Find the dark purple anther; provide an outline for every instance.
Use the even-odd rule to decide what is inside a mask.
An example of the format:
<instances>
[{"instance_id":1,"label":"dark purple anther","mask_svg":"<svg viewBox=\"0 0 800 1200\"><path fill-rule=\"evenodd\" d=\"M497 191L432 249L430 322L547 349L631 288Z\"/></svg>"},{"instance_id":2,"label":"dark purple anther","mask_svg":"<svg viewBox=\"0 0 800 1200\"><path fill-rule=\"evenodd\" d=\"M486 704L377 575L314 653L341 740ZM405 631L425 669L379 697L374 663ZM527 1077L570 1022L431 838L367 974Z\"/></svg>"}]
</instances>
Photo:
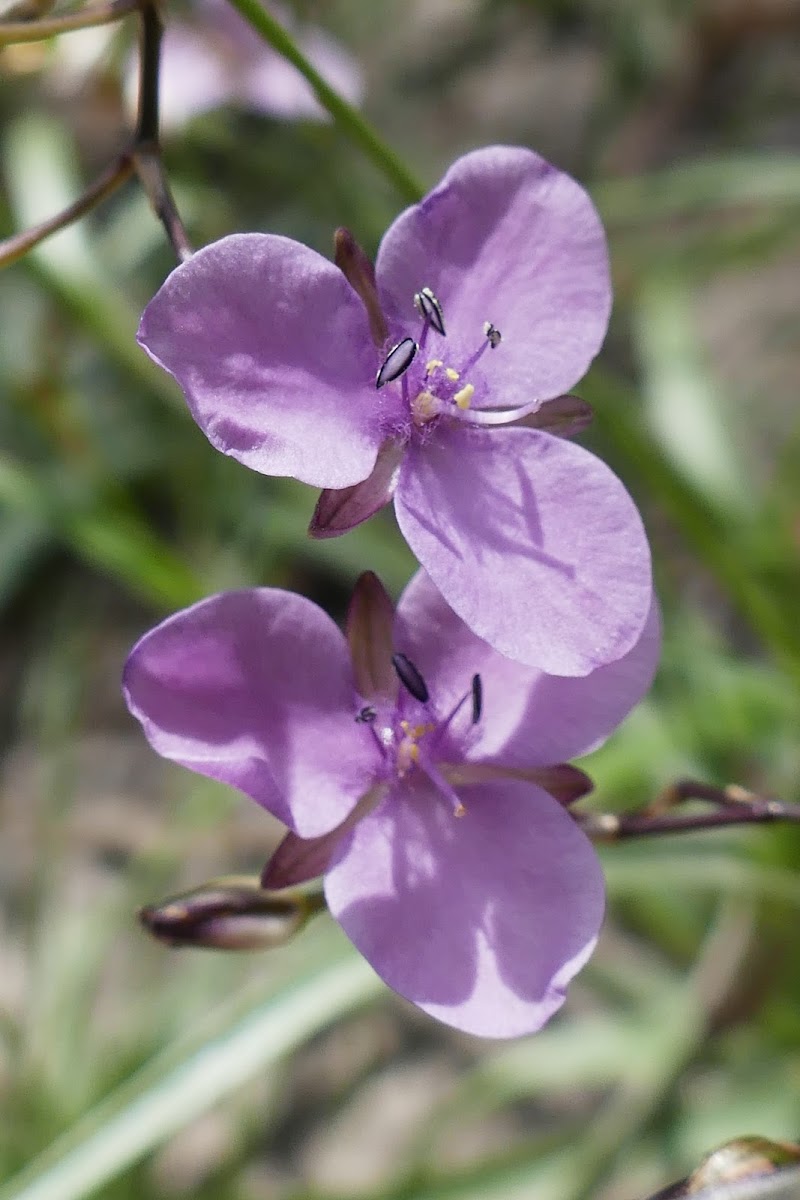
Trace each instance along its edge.
<instances>
[{"instance_id":1,"label":"dark purple anther","mask_svg":"<svg viewBox=\"0 0 800 1200\"><path fill-rule=\"evenodd\" d=\"M499 345L502 339L502 336L499 330L490 322L485 322L484 331L491 348L494 349Z\"/></svg>"},{"instance_id":2,"label":"dark purple anther","mask_svg":"<svg viewBox=\"0 0 800 1200\"><path fill-rule=\"evenodd\" d=\"M472 707L472 723L477 724L481 717L483 704L483 689L482 680L480 674L475 674L472 678L471 685Z\"/></svg>"},{"instance_id":3,"label":"dark purple anther","mask_svg":"<svg viewBox=\"0 0 800 1200\"><path fill-rule=\"evenodd\" d=\"M446 336L443 313L440 303L430 288L426 286L414 295L414 304L421 316L442 336Z\"/></svg>"},{"instance_id":4,"label":"dark purple anther","mask_svg":"<svg viewBox=\"0 0 800 1200\"><path fill-rule=\"evenodd\" d=\"M429 691L424 679L415 665L404 655L397 653L392 656L392 663L401 682L413 698L424 704L429 701Z\"/></svg>"},{"instance_id":5,"label":"dark purple anther","mask_svg":"<svg viewBox=\"0 0 800 1200\"><path fill-rule=\"evenodd\" d=\"M375 386L378 390L387 383L397 379L406 371L413 361L418 349L417 343L411 337L406 337L391 349L388 354L377 374Z\"/></svg>"}]
</instances>

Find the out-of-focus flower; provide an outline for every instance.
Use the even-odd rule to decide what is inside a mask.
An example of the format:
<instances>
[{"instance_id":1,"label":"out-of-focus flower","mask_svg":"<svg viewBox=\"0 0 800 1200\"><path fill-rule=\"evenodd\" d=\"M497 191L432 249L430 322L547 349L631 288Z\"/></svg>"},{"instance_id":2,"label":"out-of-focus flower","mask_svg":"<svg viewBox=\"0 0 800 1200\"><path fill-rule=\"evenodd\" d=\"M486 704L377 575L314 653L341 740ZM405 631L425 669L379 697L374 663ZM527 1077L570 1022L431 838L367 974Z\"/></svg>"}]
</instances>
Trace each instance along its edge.
<instances>
[{"instance_id":1,"label":"out-of-focus flower","mask_svg":"<svg viewBox=\"0 0 800 1200\"><path fill-rule=\"evenodd\" d=\"M298 70L271 48L226 0L192 0L189 7L165 14L160 81L161 128L166 133L186 123L190 118L226 104L235 104L284 120L327 120L327 114ZM289 9L269 2L268 9L295 38L300 50L333 89L352 103L359 103L363 95L363 75L356 61L331 35L313 25L297 25ZM135 105L138 83L136 61L129 62L126 77L126 92L130 105Z\"/></svg>"},{"instance_id":2,"label":"out-of-focus flower","mask_svg":"<svg viewBox=\"0 0 800 1200\"><path fill-rule=\"evenodd\" d=\"M659 645L658 615L654 605L639 640L624 658L583 678L552 677L502 657L468 630L421 571L404 592L396 613L375 576L362 575L350 606L346 639L327 615L304 597L268 588L219 594L175 615L144 636L131 652L123 677L126 700L155 750L190 769L240 788L285 823L290 831L263 872L262 883L270 889L292 886L324 873L326 903L347 934L388 985L438 1019L468 1032L504 1038L535 1031L563 1004L566 986L594 949L604 910L603 880L595 851L566 808L591 786L585 775L564 761L601 743L644 692L652 678Z\"/></svg>"},{"instance_id":3,"label":"out-of-focus flower","mask_svg":"<svg viewBox=\"0 0 800 1200\"><path fill-rule=\"evenodd\" d=\"M142 345L181 384L194 417L216 448L264 474L292 476L324 489L311 528L318 537L340 533L365 519L393 497L401 532L447 601L478 635L515 660L561 675L583 675L626 654L640 637L652 601L650 554L639 514L621 482L597 457L548 431L548 408L583 375L604 337L611 300L605 237L592 203L576 182L526 149L493 147L461 157L426 199L402 213L383 238L375 269L344 230L337 235L337 267L304 245L273 235L236 235L210 245L174 271L144 313L139 334Z\"/></svg>"}]
</instances>

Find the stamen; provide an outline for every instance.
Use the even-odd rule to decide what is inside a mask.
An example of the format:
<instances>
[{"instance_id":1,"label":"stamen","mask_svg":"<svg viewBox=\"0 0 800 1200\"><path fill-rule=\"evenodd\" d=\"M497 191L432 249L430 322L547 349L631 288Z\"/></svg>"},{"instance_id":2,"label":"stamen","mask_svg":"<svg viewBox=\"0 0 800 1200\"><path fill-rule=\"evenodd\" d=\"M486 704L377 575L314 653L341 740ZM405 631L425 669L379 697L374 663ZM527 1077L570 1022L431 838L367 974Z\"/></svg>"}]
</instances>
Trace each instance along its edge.
<instances>
[{"instance_id":1,"label":"stamen","mask_svg":"<svg viewBox=\"0 0 800 1200\"><path fill-rule=\"evenodd\" d=\"M419 764L427 776L436 787L449 801L452 806L454 816L458 818L465 816L466 810L457 792L429 758L424 754Z\"/></svg>"},{"instance_id":2,"label":"stamen","mask_svg":"<svg viewBox=\"0 0 800 1200\"><path fill-rule=\"evenodd\" d=\"M445 374L448 379L453 382L457 381L460 377L460 373L453 368L449 367L445 369Z\"/></svg>"},{"instance_id":3,"label":"stamen","mask_svg":"<svg viewBox=\"0 0 800 1200\"><path fill-rule=\"evenodd\" d=\"M475 674L472 678L471 686L472 702L472 721L473 725L477 724L482 714L483 698L483 693L482 680L480 674Z\"/></svg>"},{"instance_id":4,"label":"stamen","mask_svg":"<svg viewBox=\"0 0 800 1200\"><path fill-rule=\"evenodd\" d=\"M430 288L426 286L414 295L414 304L421 316L442 336L446 336L442 306Z\"/></svg>"},{"instance_id":5,"label":"stamen","mask_svg":"<svg viewBox=\"0 0 800 1200\"><path fill-rule=\"evenodd\" d=\"M396 380L406 371L413 361L418 349L417 343L411 337L406 337L391 349L378 372L376 378L376 389L382 388L386 383Z\"/></svg>"},{"instance_id":6,"label":"stamen","mask_svg":"<svg viewBox=\"0 0 800 1200\"><path fill-rule=\"evenodd\" d=\"M367 705L360 710L355 719L357 723L363 723L368 724L374 722L377 716L377 711L372 705Z\"/></svg>"},{"instance_id":7,"label":"stamen","mask_svg":"<svg viewBox=\"0 0 800 1200\"><path fill-rule=\"evenodd\" d=\"M542 402L539 398L512 409L470 409L468 413L463 409L464 415L459 419L471 424L484 426L509 424L518 421L541 408Z\"/></svg>"},{"instance_id":8,"label":"stamen","mask_svg":"<svg viewBox=\"0 0 800 1200\"><path fill-rule=\"evenodd\" d=\"M436 369L444 365L442 360L433 358L426 363L426 376L430 376Z\"/></svg>"},{"instance_id":9,"label":"stamen","mask_svg":"<svg viewBox=\"0 0 800 1200\"><path fill-rule=\"evenodd\" d=\"M459 409L466 411L470 406L472 397L474 393L475 389L474 385L468 383L454 395L453 399Z\"/></svg>"},{"instance_id":10,"label":"stamen","mask_svg":"<svg viewBox=\"0 0 800 1200\"><path fill-rule=\"evenodd\" d=\"M442 409L439 401L429 390L422 390L414 399L411 405L412 415L416 425L421 426L432 420Z\"/></svg>"},{"instance_id":11,"label":"stamen","mask_svg":"<svg viewBox=\"0 0 800 1200\"><path fill-rule=\"evenodd\" d=\"M424 679L415 665L402 653L397 653L392 656L392 663L400 681L413 698L424 704L429 701L429 691Z\"/></svg>"},{"instance_id":12,"label":"stamen","mask_svg":"<svg viewBox=\"0 0 800 1200\"><path fill-rule=\"evenodd\" d=\"M503 338L500 332L492 323L487 321L484 325L484 331L489 344L492 349L497 348Z\"/></svg>"}]
</instances>

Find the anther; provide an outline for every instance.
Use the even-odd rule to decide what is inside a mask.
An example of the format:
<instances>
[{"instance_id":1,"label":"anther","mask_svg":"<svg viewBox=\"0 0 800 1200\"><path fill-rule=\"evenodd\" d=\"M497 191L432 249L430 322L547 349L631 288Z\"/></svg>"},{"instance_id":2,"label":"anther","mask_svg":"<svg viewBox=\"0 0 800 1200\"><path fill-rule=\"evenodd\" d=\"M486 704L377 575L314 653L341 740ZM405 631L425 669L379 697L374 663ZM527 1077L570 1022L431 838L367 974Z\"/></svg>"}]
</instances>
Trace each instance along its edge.
<instances>
[{"instance_id":1,"label":"anther","mask_svg":"<svg viewBox=\"0 0 800 1200\"><path fill-rule=\"evenodd\" d=\"M484 332L492 350L500 344L502 337L500 332L492 323L487 321L484 325Z\"/></svg>"},{"instance_id":2,"label":"anther","mask_svg":"<svg viewBox=\"0 0 800 1200\"><path fill-rule=\"evenodd\" d=\"M414 304L421 316L442 336L446 336L442 306L430 288L426 286L414 295Z\"/></svg>"},{"instance_id":3,"label":"anther","mask_svg":"<svg viewBox=\"0 0 800 1200\"><path fill-rule=\"evenodd\" d=\"M400 681L413 698L424 704L428 702L429 696L429 691L424 679L415 665L402 653L397 653L392 656L392 663Z\"/></svg>"},{"instance_id":4,"label":"anther","mask_svg":"<svg viewBox=\"0 0 800 1200\"><path fill-rule=\"evenodd\" d=\"M417 343L411 337L406 337L391 349L378 372L376 378L376 389L382 388L386 383L396 380L406 371L413 361L418 349Z\"/></svg>"},{"instance_id":5,"label":"anther","mask_svg":"<svg viewBox=\"0 0 800 1200\"><path fill-rule=\"evenodd\" d=\"M470 406L472 398L475 391L474 385L468 383L463 387L454 395L453 399L458 408L465 412Z\"/></svg>"},{"instance_id":6,"label":"anther","mask_svg":"<svg viewBox=\"0 0 800 1200\"><path fill-rule=\"evenodd\" d=\"M480 674L476 674L472 677L471 686L472 708L472 724L477 724L481 717L483 704L483 693L482 680Z\"/></svg>"},{"instance_id":7,"label":"anther","mask_svg":"<svg viewBox=\"0 0 800 1200\"><path fill-rule=\"evenodd\" d=\"M377 711L373 706L368 705L361 708L355 719L357 723L363 723L368 724L374 722L377 716Z\"/></svg>"}]
</instances>

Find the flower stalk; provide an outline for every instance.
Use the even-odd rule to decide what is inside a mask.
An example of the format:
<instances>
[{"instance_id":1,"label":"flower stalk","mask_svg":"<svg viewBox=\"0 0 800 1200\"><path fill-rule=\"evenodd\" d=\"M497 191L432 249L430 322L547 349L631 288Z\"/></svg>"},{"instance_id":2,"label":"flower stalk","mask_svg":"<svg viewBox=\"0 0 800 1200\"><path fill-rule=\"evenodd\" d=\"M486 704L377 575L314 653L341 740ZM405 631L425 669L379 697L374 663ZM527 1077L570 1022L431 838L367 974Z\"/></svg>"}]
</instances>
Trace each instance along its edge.
<instances>
[{"instance_id":1,"label":"flower stalk","mask_svg":"<svg viewBox=\"0 0 800 1200\"><path fill-rule=\"evenodd\" d=\"M679 780L664 790L652 803L641 810L622 814L607 813L573 814L579 821L583 830L593 841L611 843L634 837L684 833L748 824L764 824L778 822L800 823L800 805L757 794L735 784L722 787L691 780ZM713 807L708 811L673 811L689 801L704 801Z\"/></svg>"}]
</instances>

